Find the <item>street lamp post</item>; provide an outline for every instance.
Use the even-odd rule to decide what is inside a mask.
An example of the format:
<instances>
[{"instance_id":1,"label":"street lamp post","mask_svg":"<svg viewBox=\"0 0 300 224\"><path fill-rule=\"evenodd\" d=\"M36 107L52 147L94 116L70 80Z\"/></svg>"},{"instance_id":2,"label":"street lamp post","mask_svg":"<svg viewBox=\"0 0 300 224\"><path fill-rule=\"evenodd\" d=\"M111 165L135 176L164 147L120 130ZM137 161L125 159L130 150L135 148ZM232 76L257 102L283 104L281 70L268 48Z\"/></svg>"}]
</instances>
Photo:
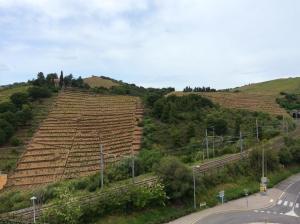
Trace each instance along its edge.
<instances>
[{"instance_id":1,"label":"street lamp post","mask_svg":"<svg viewBox=\"0 0 300 224\"><path fill-rule=\"evenodd\" d=\"M36 217L35 204L35 200L38 199L34 196L29 199L32 201L33 205L33 223L36 223Z\"/></svg>"},{"instance_id":2,"label":"street lamp post","mask_svg":"<svg viewBox=\"0 0 300 224\"><path fill-rule=\"evenodd\" d=\"M195 168L200 168L200 166L198 165L194 167L193 168L193 183L194 197L194 209L196 209L196 178L195 175L196 177L195 172Z\"/></svg>"},{"instance_id":3,"label":"street lamp post","mask_svg":"<svg viewBox=\"0 0 300 224\"><path fill-rule=\"evenodd\" d=\"M246 203L248 209L248 189L244 189L244 191L246 198Z\"/></svg>"}]
</instances>

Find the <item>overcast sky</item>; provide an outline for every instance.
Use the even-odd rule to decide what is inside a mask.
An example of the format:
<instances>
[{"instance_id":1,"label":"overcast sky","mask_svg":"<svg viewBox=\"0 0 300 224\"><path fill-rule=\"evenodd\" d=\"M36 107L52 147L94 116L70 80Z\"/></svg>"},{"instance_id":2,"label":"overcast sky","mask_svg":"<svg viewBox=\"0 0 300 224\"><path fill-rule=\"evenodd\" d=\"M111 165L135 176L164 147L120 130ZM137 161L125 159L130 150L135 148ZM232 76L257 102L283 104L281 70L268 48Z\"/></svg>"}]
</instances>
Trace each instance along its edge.
<instances>
[{"instance_id":1,"label":"overcast sky","mask_svg":"<svg viewBox=\"0 0 300 224\"><path fill-rule=\"evenodd\" d=\"M109 76L116 79L135 83L139 85L156 87L171 86L180 89L187 85L194 86L211 86L217 88L225 88L282 77L296 76L300 74L300 0L167 0L4 0L0 0L0 85L32 79L40 71L46 73L63 71L67 74L80 75L84 77L94 74Z\"/></svg>"}]
</instances>

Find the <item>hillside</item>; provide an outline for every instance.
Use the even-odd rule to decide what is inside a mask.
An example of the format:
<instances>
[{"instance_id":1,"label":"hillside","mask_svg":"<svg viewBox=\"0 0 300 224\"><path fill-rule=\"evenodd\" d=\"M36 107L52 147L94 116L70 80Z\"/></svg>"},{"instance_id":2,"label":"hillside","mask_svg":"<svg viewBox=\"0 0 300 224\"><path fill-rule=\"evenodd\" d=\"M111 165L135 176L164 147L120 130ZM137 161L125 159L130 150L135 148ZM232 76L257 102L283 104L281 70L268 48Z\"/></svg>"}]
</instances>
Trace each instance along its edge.
<instances>
[{"instance_id":1,"label":"hillside","mask_svg":"<svg viewBox=\"0 0 300 224\"><path fill-rule=\"evenodd\" d=\"M141 138L141 129L137 125L141 118L143 111L139 98L126 96L104 96L75 91L65 91L60 93L54 106L47 119L43 122L19 160L16 170L13 174L8 176L8 187L29 187L54 182L63 179L85 176L99 171L99 159L100 155L99 146L103 145L105 163L113 162L122 158L120 155L128 155L139 150Z\"/></svg>"},{"instance_id":2,"label":"hillside","mask_svg":"<svg viewBox=\"0 0 300 224\"><path fill-rule=\"evenodd\" d=\"M0 103L8 100L11 95L18 92L25 92L29 87L29 85L20 85L18 86L8 87L1 89L0 90Z\"/></svg>"},{"instance_id":3,"label":"hillside","mask_svg":"<svg viewBox=\"0 0 300 224\"><path fill-rule=\"evenodd\" d=\"M251 84L236 88L233 90L238 90L247 93L253 93L263 95L267 95L278 96L281 92L296 93L300 93L300 77L296 77L294 78L278 79L264 82Z\"/></svg>"},{"instance_id":4,"label":"hillside","mask_svg":"<svg viewBox=\"0 0 300 224\"><path fill-rule=\"evenodd\" d=\"M271 95L256 94L252 93L242 92L197 92L193 94L198 94L206 97L210 99L214 102L226 108L239 109L243 109L251 111L258 111L268 113L275 115L287 115L286 111L282 108L276 103L276 98ZM186 95L192 93L182 92L174 92L173 94L179 96Z\"/></svg>"},{"instance_id":5,"label":"hillside","mask_svg":"<svg viewBox=\"0 0 300 224\"><path fill-rule=\"evenodd\" d=\"M84 79L84 83L88 84L89 86L93 88L94 87L99 87L110 88L114 86L119 86L119 84L109 79L107 79L97 76L91 76L93 77L86 78Z\"/></svg>"}]
</instances>

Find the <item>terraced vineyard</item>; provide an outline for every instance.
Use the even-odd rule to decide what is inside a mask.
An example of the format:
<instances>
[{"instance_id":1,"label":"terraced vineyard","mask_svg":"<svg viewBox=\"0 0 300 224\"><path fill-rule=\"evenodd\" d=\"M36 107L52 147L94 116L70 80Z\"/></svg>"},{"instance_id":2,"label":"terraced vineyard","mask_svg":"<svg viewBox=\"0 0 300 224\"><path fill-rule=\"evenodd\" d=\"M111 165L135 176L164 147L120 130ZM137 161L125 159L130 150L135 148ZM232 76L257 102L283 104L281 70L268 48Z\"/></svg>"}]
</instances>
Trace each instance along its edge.
<instances>
[{"instance_id":1,"label":"terraced vineyard","mask_svg":"<svg viewBox=\"0 0 300 224\"><path fill-rule=\"evenodd\" d=\"M253 94L253 93L238 92L234 93L235 92L197 92L193 94L198 94L206 97L210 99L214 102L226 108L240 109L244 109L252 111L259 111L276 115L287 115L286 111L282 108L276 103L276 99L274 96L270 95ZM172 93L180 96L187 94L191 94L192 93L178 92Z\"/></svg>"},{"instance_id":2,"label":"terraced vineyard","mask_svg":"<svg viewBox=\"0 0 300 224\"><path fill-rule=\"evenodd\" d=\"M103 144L104 160L106 164L121 159L121 155L131 155L139 150L141 140L142 130L138 125L139 121L142 119L143 109L140 99L136 97L122 96L108 96L94 95L87 93L76 91L65 91L60 93L54 106L48 117L44 121L36 133L23 154L18 163L15 172L8 176L8 182L6 187L10 188L21 187L30 187L54 182L63 179L72 178L89 175L98 171L100 155L99 146Z\"/></svg>"}]
</instances>

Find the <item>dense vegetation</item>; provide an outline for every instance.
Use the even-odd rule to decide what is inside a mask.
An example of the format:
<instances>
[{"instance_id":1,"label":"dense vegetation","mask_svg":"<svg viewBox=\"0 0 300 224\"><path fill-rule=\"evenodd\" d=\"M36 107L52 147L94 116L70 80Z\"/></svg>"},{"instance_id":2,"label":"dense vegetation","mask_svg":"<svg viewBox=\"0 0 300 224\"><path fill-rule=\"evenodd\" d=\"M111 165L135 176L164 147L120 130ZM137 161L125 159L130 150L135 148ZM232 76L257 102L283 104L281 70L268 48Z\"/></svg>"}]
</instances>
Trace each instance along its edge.
<instances>
[{"instance_id":1,"label":"dense vegetation","mask_svg":"<svg viewBox=\"0 0 300 224\"><path fill-rule=\"evenodd\" d=\"M282 96L276 99L277 103L282 107L288 110L299 110L300 108L300 96L297 94L288 93L282 92L281 94Z\"/></svg>"},{"instance_id":2,"label":"dense vegetation","mask_svg":"<svg viewBox=\"0 0 300 224\"><path fill-rule=\"evenodd\" d=\"M166 97L161 97L154 102L152 107L148 103L148 113L144 120L144 135L142 148L145 150L156 150L164 153L182 155L183 162L193 162L198 160L202 160L204 156L209 157L222 155L228 153L240 152L241 136L243 140L243 149L248 148L256 142L256 118L259 123L258 131L260 140L272 138L280 133L281 123L281 117L273 117L264 113L225 109L214 104L209 100L198 95L191 94L180 97L173 95ZM207 142L210 153L203 155L203 149L206 148L206 129L208 133Z\"/></svg>"}]
</instances>

